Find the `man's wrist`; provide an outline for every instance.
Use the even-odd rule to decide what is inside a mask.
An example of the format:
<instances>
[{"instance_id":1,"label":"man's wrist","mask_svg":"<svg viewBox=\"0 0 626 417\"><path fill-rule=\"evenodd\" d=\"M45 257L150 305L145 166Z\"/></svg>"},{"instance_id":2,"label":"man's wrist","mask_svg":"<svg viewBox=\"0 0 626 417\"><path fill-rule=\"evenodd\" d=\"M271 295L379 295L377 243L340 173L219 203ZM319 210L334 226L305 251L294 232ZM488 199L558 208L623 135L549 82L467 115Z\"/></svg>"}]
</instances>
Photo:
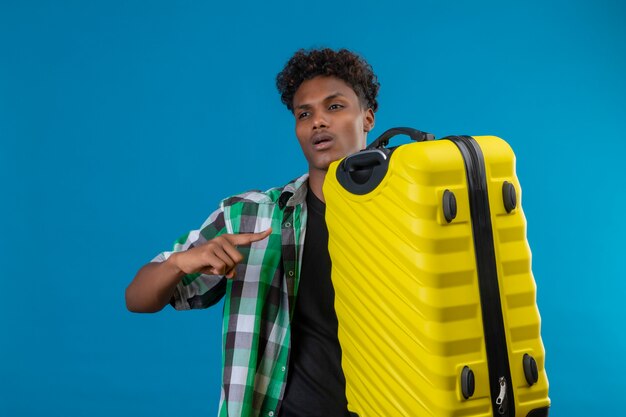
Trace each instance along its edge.
<instances>
[{"instance_id":1,"label":"man's wrist","mask_svg":"<svg viewBox=\"0 0 626 417\"><path fill-rule=\"evenodd\" d=\"M168 259L164 262L168 269L170 270L174 273L177 278L181 278L186 275L186 274L179 265L179 258L181 254L181 252L173 252L168 258Z\"/></svg>"}]
</instances>

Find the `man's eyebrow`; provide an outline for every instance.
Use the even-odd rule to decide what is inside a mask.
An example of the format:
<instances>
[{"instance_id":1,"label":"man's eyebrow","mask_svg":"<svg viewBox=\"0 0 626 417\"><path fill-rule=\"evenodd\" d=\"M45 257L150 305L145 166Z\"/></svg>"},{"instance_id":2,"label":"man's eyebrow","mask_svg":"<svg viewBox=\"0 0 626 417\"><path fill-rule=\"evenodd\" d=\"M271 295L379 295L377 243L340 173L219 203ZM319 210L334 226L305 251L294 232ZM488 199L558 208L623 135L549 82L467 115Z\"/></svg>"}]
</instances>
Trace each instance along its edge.
<instances>
[{"instance_id":1,"label":"man's eyebrow","mask_svg":"<svg viewBox=\"0 0 626 417\"><path fill-rule=\"evenodd\" d=\"M324 101L328 101L338 97L345 97L345 95L340 92L337 92L330 95L324 99Z\"/></svg>"},{"instance_id":2,"label":"man's eyebrow","mask_svg":"<svg viewBox=\"0 0 626 417\"><path fill-rule=\"evenodd\" d=\"M335 98L340 97L344 97L346 96L342 93L340 92L336 92L332 94L323 99L324 102L335 99ZM305 110L311 108L310 104L304 103L306 104L302 104L295 107L297 109L301 109Z\"/></svg>"}]
</instances>

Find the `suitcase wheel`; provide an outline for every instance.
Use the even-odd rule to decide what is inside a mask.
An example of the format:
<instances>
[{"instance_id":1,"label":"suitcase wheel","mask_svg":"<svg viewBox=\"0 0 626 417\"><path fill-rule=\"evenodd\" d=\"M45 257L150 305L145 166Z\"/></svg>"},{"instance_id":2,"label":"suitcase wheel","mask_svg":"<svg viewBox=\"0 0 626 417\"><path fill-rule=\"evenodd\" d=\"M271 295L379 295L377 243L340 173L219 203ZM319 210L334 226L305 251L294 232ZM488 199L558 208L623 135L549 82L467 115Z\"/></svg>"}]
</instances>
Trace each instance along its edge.
<instances>
[{"instance_id":1,"label":"suitcase wheel","mask_svg":"<svg viewBox=\"0 0 626 417\"><path fill-rule=\"evenodd\" d=\"M474 394L475 386L475 379L473 371L467 366L465 366L462 371L461 376L461 389L463 397L466 399L470 398Z\"/></svg>"},{"instance_id":2,"label":"suitcase wheel","mask_svg":"<svg viewBox=\"0 0 626 417\"><path fill-rule=\"evenodd\" d=\"M457 204L455 196L452 192L446 189L443 195L443 210L445 219L449 223L456 217L457 213Z\"/></svg>"},{"instance_id":3,"label":"suitcase wheel","mask_svg":"<svg viewBox=\"0 0 626 417\"><path fill-rule=\"evenodd\" d=\"M516 196L516 191L514 185L506 181L505 181L502 188L503 196L504 206L507 212L507 213L511 213L512 210L515 209L517 201Z\"/></svg>"},{"instance_id":4,"label":"suitcase wheel","mask_svg":"<svg viewBox=\"0 0 626 417\"><path fill-rule=\"evenodd\" d=\"M525 377L529 386L531 386L538 381L538 373L537 364L535 360L531 355L525 354L523 358L523 365Z\"/></svg>"}]
</instances>

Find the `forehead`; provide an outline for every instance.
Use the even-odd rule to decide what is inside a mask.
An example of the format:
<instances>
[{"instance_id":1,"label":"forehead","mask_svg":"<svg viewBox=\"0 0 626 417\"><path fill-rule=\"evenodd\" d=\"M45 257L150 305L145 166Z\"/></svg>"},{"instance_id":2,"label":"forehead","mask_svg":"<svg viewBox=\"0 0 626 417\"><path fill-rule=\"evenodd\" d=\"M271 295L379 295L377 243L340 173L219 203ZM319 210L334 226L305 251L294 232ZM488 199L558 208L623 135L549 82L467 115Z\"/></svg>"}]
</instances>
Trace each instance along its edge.
<instances>
[{"instance_id":1,"label":"forehead","mask_svg":"<svg viewBox=\"0 0 626 417\"><path fill-rule=\"evenodd\" d=\"M300 106L307 104L312 104L323 101L330 96L339 94L350 100L358 101L358 97L352 88L344 81L338 78L330 76L318 76L308 80L304 81L295 92L293 102L294 108Z\"/></svg>"}]
</instances>

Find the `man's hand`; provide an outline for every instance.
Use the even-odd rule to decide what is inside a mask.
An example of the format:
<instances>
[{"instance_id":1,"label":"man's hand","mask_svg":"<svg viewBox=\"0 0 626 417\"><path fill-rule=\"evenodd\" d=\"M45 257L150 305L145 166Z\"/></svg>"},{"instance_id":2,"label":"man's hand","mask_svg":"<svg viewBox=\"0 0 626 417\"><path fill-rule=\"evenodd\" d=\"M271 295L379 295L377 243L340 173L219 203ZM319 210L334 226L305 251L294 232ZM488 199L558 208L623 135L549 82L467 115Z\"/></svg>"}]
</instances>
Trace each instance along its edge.
<instances>
[{"instance_id":1,"label":"man's hand","mask_svg":"<svg viewBox=\"0 0 626 417\"><path fill-rule=\"evenodd\" d=\"M225 234L217 237L197 247L181 252L173 253L165 262L151 262L143 266L126 289L126 303L129 311L138 312L155 312L160 310L171 300L177 285L184 275L197 272L212 275L224 275L228 278L234 278L236 265L244 259L236 247L250 244L268 237L271 232L271 227L262 232L246 234Z\"/></svg>"},{"instance_id":2,"label":"man's hand","mask_svg":"<svg viewBox=\"0 0 626 417\"><path fill-rule=\"evenodd\" d=\"M212 239L197 247L182 252L178 252L171 255L171 262L186 274L201 273L211 275L224 275L228 278L234 278L236 274L235 266L243 260L242 254L237 250L237 246L245 246L257 241L263 240L271 234L272 229L270 228L262 232L254 233L230 234L224 234Z\"/></svg>"}]
</instances>

